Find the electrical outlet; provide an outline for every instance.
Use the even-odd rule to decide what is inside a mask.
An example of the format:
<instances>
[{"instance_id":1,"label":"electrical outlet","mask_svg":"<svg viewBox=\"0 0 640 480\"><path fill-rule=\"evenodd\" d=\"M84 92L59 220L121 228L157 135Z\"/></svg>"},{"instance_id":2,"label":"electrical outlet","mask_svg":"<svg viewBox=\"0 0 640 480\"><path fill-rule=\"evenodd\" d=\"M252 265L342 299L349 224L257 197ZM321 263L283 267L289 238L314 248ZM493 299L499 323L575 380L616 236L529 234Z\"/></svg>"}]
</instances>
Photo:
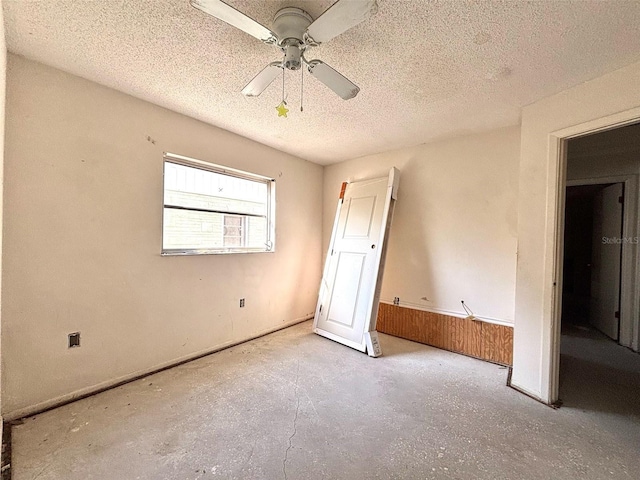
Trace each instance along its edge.
<instances>
[{"instance_id":1,"label":"electrical outlet","mask_svg":"<svg viewBox=\"0 0 640 480\"><path fill-rule=\"evenodd\" d=\"M394 297L393 304L395 305L399 305L400 302L400 298L398 297Z\"/></svg>"},{"instance_id":2,"label":"electrical outlet","mask_svg":"<svg viewBox=\"0 0 640 480\"><path fill-rule=\"evenodd\" d=\"M80 332L75 332L73 333L68 334L68 348L80 347Z\"/></svg>"},{"instance_id":3,"label":"electrical outlet","mask_svg":"<svg viewBox=\"0 0 640 480\"><path fill-rule=\"evenodd\" d=\"M243 298L240 299L240 305L239 303L240 308L246 307L245 306L245 299Z\"/></svg>"}]
</instances>

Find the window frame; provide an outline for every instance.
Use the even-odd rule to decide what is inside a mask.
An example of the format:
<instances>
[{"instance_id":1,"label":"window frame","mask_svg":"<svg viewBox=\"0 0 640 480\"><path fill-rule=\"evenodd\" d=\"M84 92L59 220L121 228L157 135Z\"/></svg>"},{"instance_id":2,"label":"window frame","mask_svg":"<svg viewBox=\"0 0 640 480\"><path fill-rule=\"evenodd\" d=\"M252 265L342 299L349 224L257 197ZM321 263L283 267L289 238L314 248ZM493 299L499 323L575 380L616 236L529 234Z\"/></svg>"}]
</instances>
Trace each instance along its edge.
<instances>
[{"instance_id":1,"label":"window frame","mask_svg":"<svg viewBox=\"0 0 640 480\"><path fill-rule=\"evenodd\" d=\"M168 152L163 153L162 203L161 256L207 255L232 254L243 253L275 253L275 179L261 175L232 168ZM166 191L165 184L165 175L167 163L175 164L183 166L211 172L231 177L243 179L265 184L267 188L266 217L266 240L264 249L253 248L244 246L191 249L186 248L164 249L165 225L165 208L171 208L196 211L207 211L224 215L234 215L243 217L243 225L247 224L246 217L255 216L250 214L234 212L225 212L211 211L203 209L172 206L167 207L165 196Z\"/></svg>"}]
</instances>

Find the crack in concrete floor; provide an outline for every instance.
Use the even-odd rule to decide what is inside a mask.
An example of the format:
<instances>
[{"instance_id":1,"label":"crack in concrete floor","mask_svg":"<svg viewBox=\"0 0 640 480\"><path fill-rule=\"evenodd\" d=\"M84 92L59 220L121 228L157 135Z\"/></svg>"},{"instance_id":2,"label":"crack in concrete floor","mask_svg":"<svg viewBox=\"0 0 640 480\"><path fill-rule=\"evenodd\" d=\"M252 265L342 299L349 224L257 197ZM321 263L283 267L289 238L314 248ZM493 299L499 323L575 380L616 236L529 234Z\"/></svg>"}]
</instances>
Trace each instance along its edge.
<instances>
[{"instance_id":1,"label":"crack in concrete floor","mask_svg":"<svg viewBox=\"0 0 640 480\"><path fill-rule=\"evenodd\" d=\"M283 469L284 479L287 480L286 464L288 459L288 455L289 451L292 447L292 441L297 433L297 422L299 413L300 405L300 398L298 392L299 373L300 367L300 363L298 360L297 367L295 386L296 408L293 424L293 432L290 436L288 440L288 446L285 452L285 456L283 462Z\"/></svg>"}]
</instances>

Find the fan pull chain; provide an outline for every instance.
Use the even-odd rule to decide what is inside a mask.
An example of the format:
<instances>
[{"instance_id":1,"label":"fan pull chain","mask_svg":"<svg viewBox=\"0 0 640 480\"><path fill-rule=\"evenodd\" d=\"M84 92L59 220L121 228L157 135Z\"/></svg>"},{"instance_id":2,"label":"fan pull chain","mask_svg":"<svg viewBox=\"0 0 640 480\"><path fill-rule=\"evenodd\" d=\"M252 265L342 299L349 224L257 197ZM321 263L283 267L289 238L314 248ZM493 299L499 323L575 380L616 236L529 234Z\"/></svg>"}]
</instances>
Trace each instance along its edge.
<instances>
[{"instance_id":1,"label":"fan pull chain","mask_svg":"<svg viewBox=\"0 0 640 480\"><path fill-rule=\"evenodd\" d=\"M282 88L282 102L285 106L286 105L285 96L285 70L283 67Z\"/></svg>"},{"instance_id":2,"label":"fan pull chain","mask_svg":"<svg viewBox=\"0 0 640 480\"><path fill-rule=\"evenodd\" d=\"M287 114L289 111L286 107L287 103L285 99L285 70L283 67L282 88L282 99L281 104L276 107L276 109L278 113L278 117L282 117L287 118Z\"/></svg>"},{"instance_id":3,"label":"fan pull chain","mask_svg":"<svg viewBox=\"0 0 640 480\"><path fill-rule=\"evenodd\" d=\"M303 101L304 81L304 70L305 68L304 63L301 69L302 70L301 81L301 94L300 107L300 111L303 112Z\"/></svg>"}]
</instances>

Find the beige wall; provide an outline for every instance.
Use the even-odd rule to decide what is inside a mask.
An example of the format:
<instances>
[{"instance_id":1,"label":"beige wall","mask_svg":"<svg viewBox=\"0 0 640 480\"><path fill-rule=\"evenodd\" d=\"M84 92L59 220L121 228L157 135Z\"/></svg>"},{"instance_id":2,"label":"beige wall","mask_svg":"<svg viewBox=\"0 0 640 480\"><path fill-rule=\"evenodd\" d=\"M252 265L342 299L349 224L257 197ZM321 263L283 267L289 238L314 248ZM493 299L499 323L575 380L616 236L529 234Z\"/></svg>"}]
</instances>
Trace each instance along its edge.
<instances>
[{"instance_id":1,"label":"beige wall","mask_svg":"<svg viewBox=\"0 0 640 480\"><path fill-rule=\"evenodd\" d=\"M324 192L323 254L329 243L341 182L387 175L389 167L396 166L401 170L399 193L392 227L382 289L381 300L389 303L398 296L404 306L464 316L461 299L479 316L500 323L509 324L513 323L516 258L516 237L519 145L520 127L511 127L477 135L461 136L453 139L361 158L325 167Z\"/></svg>"},{"instance_id":2,"label":"beige wall","mask_svg":"<svg viewBox=\"0 0 640 480\"><path fill-rule=\"evenodd\" d=\"M640 174L640 153L629 152L624 154L596 156L587 158L576 158L568 157L567 168L567 180L575 180L614 176L617 175L636 175Z\"/></svg>"},{"instance_id":3,"label":"beige wall","mask_svg":"<svg viewBox=\"0 0 640 480\"><path fill-rule=\"evenodd\" d=\"M85 80L9 54L8 74L4 268L2 344L4 411L11 418L145 371L266 332L313 314L321 270L321 263L322 167ZM161 257L162 181L162 157L164 150L276 178L277 238L275 253ZM67 350L67 333L81 331L82 347ZM239 309L239 298L246 298L246 308Z\"/></svg>"},{"instance_id":4,"label":"beige wall","mask_svg":"<svg viewBox=\"0 0 640 480\"><path fill-rule=\"evenodd\" d=\"M636 63L557 94L523 108L520 165L520 187L518 205L518 260L516 298L516 317L514 335L514 360L512 382L514 386L545 402L554 402L557 398L557 379L556 332L553 318L556 279L555 272L556 240L561 195L558 178L564 173L558 160L558 139L640 117L640 63Z\"/></svg>"}]
</instances>

